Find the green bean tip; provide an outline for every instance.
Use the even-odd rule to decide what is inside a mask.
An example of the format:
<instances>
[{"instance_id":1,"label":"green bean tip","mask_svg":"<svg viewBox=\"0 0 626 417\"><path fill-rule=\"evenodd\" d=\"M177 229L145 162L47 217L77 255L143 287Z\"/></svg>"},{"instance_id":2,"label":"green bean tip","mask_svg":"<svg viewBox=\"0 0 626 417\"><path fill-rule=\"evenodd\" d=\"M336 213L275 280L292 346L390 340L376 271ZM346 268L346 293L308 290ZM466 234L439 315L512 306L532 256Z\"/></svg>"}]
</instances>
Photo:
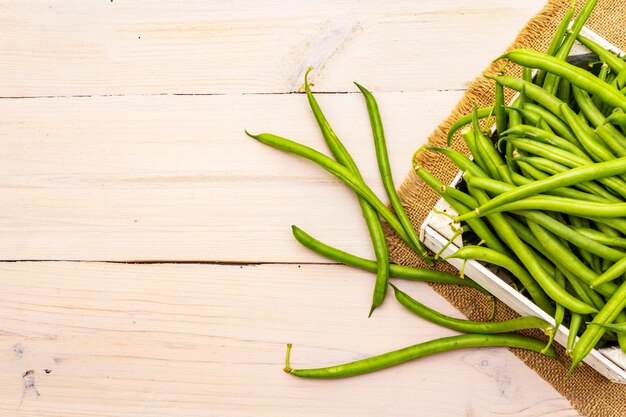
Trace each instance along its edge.
<instances>
[{"instance_id":1,"label":"green bean tip","mask_svg":"<svg viewBox=\"0 0 626 417\"><path fill-rule=\"evenodd\" d=\"M260 135L255 135L251 133L245 129L244 130L245 134L254 139L258 139L258 136Z\"/></svg>"}]
</instances>

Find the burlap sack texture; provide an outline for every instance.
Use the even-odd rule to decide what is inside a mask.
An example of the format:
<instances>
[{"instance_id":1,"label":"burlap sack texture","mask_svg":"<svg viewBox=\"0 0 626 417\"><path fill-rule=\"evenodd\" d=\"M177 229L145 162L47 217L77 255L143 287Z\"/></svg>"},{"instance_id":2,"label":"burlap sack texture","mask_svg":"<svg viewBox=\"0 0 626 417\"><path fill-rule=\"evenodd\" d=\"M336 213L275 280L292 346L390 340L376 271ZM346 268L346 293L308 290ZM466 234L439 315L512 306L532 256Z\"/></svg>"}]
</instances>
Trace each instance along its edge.
<instances>
[{"instance_id":1,"label":"burlap sack texture","mask_svg":"<svg viewBox=\"0 0 626 417\"><path fill-rule=\"evenodd\" d=\"M612 383L586 365L579 366L569 379L564 378L570 362L562 364L533 352L511 349L516 355L567 398L582 415L593 417L626 417L626 385ZM508 49L529 48L545 51L570 2L559 0L550 0L540 12L530 20ZM626 3L621 0L600 0L587 24L594 31L622 49L626 49ZM447 119L443 121L428 139L430 145L445 146L446 133L451 124L461 116L471 112L475 103L479 107L492 105L494 98L494 83L480 75L473 81L462 99ZM400 187L400 194L405 203L407 211L416 227L422 224L426 216L439 199L412 171ZM475 290L435 284L434 288L469 318L479 320L488 316L491 308L490 302ZM458 171L447 159L436 153L422 152L418 157L419 164L445 183L450 183ZM395 236L389 235L391 259L400 264L425 267L418 257ZM516 313L498 301L496 321L515 317ZM501 66L501 62L492 64L485 70L484 74L495 74ZM454 142L453 148L468 153L462 141L457 137ZM521 75L520 69L509 65L506 71L507 75ZM454 269L444 263L439 263L436 268L455 273ZM579 0L577 8L581 8L585 1ZM509 92L508 100L514 93ZM560 353L564 357L562 348Z\"/></svg>"}]
</instances>

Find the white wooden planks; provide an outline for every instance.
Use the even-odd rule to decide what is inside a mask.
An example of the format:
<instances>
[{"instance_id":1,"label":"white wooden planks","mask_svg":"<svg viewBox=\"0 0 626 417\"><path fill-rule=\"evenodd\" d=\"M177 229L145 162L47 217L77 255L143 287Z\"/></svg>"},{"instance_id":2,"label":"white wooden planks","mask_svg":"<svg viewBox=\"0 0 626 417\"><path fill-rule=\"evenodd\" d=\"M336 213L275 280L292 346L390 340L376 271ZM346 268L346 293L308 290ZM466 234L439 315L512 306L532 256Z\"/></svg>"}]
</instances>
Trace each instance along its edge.
<instances>
[{"instance_id":1,"label":"white wooden planks","mask_svg":"<svg viewBox=\"0 0 626 417\"><path fill-rule=\"evenodd\" d=\"M4 59L0 63L1 97L129 94L279 92L295 91L300 86L303 72L311 64L322 73L313 77L324 91L355 91L352 81L357 79L379 91L403 91L461 89L513 40L515 33L543 4L542 0L511 2L492 0L478 2L459 1L314 2L300 1L224 2L199 0L180 2L161 0L84 2L75 0L62 2L40 1L3 1L0 20L3 32L0 44Z\"/></svg>"},{"instance_id":2,"label":"white wooden planks","mask_svg":"<svg viewBox=\"0 0 626 417\"><path fill-rule=\"evenodd\" d=\"M391 298L367 320L373 275L338 266L302 265L227 266L211 265L132 265L74 262L0 263L0 323L0 361L3 371L0 375L0 415L23 416L235 416L318 415L357 416L413 416L418 408L421 414L434 417L455 415L510 416L576 416L565 400L505 349L493 348L448 352L363 377L333 381L300 380L283 373L285 343L293 342L292 366L322 366L358 359L455 332L435 327L408 313ZM460 314L423 284L398 281L399 286L424 302L453 316Z\"/></svg>"},{"instance_id":3,"label":"white wooden planks","mask_svg":"<svg viewBox=\"0 0 626 417\"><path fill-rule=\"evenodd\" d=\"M371 256L367 233L352 191L313 163L258 143L244 134L245 127L254 132L267 131L283 135L328 153L304 95L107 97L0 100L0 132L4 146L0 156L0 214L0 259L163 260L246 261L321 261L292 241L290 227L294 223L318 237L365 256ZM387 132L387 140L396 184L400 184L411 167L411 156L459 97L458 91L433 93L377 93ZM383 201L388 201L380 183L367 112L361 94L319 95L319 103L361 168L363 175Z\"/></svg>"}]
</instances>

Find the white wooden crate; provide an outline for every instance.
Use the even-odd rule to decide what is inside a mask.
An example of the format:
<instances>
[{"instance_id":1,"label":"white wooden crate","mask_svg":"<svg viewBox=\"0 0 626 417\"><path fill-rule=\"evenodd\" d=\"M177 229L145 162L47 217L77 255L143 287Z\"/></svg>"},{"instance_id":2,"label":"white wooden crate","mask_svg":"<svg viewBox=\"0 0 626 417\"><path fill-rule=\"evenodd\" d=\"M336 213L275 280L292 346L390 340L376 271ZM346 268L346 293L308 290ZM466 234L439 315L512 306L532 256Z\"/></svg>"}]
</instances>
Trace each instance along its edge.
<instances>
[{"instance_id":1,"label":"white wooden crate","mask_svg":"<svg viewBox=\"0 0 626 417\"><path fill-rule=\"evenodd\" d=\"M464 271L465 275L472 279L522 316L537 316L554 325L554 319L510 285L507 278L508 272L484 263L475 261L467 261ZM425 220L420 230L420 238L428 248L435 252L439 252L453 236L452 227L458 228L460 224L453 224L450 218L437 212L443 212L453 215L458 214L442 198ZM592 350L583 361L588 364L611 381L626 384L626 355L617 345L605 348ZM600 44L607 49L624 57L623 52L589 29L583 27L582 34ZM463 245L462 239L459 235L442 253L442 258L451 255ZM564 346L567 342L569 329L561 324L555 336L555 341ZM447 259L449 263L458 269L462 267L464 261L459 259ZM583 46L577 43L572 53L583 53L587 52ZM462 173L460 171L450 185L455 186L460 182Z\"/></svg>"}]
</instances>

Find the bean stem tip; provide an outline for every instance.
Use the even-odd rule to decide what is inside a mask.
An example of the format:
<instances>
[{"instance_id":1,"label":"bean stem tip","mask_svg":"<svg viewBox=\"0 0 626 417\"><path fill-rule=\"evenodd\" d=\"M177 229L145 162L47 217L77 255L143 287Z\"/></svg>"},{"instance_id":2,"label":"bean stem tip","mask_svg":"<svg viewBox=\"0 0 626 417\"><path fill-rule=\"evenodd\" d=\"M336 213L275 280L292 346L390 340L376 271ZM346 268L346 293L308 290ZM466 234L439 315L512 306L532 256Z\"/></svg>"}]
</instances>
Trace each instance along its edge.
<instances>
[{"instance_id":1,"label":"bean stem tip","mask_svg":"<svg viewBox=\"0 0 626 417\"><path fill-rule=\"evenodd\" d=\"M285 365L284 372L289 373L291 373L293 370L290 366L289 362L292 345L293 344L289 343L287 345L285 361Z\"/></svg>"}]
</instances>

